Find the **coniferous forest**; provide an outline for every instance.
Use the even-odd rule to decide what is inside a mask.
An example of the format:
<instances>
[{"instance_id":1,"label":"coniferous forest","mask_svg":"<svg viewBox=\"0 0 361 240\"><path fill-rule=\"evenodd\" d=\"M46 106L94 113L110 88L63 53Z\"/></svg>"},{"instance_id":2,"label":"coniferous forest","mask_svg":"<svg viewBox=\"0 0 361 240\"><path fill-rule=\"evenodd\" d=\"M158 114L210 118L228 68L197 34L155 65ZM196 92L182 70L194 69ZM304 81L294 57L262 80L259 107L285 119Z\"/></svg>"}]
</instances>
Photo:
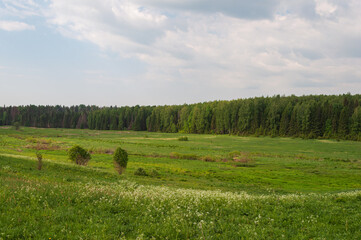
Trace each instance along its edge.
<instances>
[{"instance_id":1,"label":"coniferous forest","mask_svg":"<svg viewBox=\"0 0 361 240\"><path fill-rule=\"evenodd\" d=\"M270 136L287 136L309 138L335 138L355 140L361 140L361 95L343 94L345 95L334 95L286 96L260 97L227 101L217 101L194 104L155 106L109 107L87 106L83 105L67 107L63 106L37 106L33 105L25 106L8 106L0 107L0 125L10 125L18 123L23 126L47 128L85 128L101 130L127 130L161 132L177 132L207 134L259 135Z\"/></svg>"}]
</instances>

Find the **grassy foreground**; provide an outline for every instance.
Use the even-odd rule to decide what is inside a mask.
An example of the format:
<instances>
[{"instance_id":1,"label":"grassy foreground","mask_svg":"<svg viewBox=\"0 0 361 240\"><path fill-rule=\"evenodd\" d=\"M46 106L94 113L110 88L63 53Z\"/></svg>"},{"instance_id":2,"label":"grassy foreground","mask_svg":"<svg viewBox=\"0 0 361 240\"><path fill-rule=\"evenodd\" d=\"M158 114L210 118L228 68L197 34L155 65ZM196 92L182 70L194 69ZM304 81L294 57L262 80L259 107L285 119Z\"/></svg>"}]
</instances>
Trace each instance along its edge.
<instances>
[{"instance_id":1,"label":"grassy foreground","mask_svg":"<svg viewBox=\"0 0 361 240\"><path fill-rule=\"evenodd\" d=\"M156 133L24 128L20 131L2 128L0 134L0 239L184 239L361 239L361 185L360 162L361 144L357 142L289 139L277 138L244 138L231 136L187 135L190 141L177 141L182 134L164 134ZM89 149L94 153L88 167L74 166L66 157L66 150L76 143ZM119 177L113 169L110 153L118 146L127 149L130 154L129 165L125 174ZM44 168L40 171L36 169L35 151L40 151L44 156ZM134 176L134 171L140 166L150 173L155 170L157 174L148 176Z\"/></svg>"}]
</instances>

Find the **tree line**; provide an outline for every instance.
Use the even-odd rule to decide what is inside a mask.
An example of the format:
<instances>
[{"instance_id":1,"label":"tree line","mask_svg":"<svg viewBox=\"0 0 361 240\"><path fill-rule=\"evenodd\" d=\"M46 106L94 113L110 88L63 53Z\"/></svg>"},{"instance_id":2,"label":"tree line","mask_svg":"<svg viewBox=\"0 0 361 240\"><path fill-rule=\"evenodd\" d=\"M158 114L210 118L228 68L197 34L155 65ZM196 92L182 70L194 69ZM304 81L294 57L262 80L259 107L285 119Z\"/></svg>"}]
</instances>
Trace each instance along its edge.
<instances>
[{"instance_id":1,"label":"tree line","mask_svg":"<svg viewBox=\"0 0 361 240\"><path fill-rule=\"evenodd\" d=\"M269 97L260 97L227 101L216 101L193 104L156 106L108 107L87 106L83 105L69 107L65 106L8 106L0 107L0 125L11 125L17 122L24 126L51 128L84 128L102 130L127 130L161 132L175 132L209 134L259 135L272 136L284 136L310 138L336 138L356 140L361 140L361 95L344 94L344 95L277 96Z\"/></svg>"}]
</instances>

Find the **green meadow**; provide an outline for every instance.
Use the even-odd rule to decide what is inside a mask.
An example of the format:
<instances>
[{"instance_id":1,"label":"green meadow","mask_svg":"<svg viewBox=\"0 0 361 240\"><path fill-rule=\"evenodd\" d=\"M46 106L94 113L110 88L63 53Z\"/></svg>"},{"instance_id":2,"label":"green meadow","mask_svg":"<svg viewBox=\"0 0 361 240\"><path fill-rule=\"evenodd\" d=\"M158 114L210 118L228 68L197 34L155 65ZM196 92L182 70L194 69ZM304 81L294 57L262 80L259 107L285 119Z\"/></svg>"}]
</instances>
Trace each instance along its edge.
<instances>
[{"instance_id":1,"label":"green meadow","mask_svg":"<svg viewBox=\"0 0 361 240\"><path fill-rule=\"evenodd\" d=\"M294 138L246 137L224 135L138 132L132 131L106 131L88 130L23 128L16 130L10 127L1 127L0 135L0 239L292 239L361 239L361 142L317 139L307 140ZM75 145L79 145L91 152L92 158L87 166L77 166L68 159L67 150ZM119 175L114 169L112 155L119 145L129 153L129 161L125 174ZM43 170L37 170L36 152L43 155ZM141 167L148 174L141 176L133 174ZM180 141L180 137L187 137L189 141Z\"/></svg>"}]
</instances>

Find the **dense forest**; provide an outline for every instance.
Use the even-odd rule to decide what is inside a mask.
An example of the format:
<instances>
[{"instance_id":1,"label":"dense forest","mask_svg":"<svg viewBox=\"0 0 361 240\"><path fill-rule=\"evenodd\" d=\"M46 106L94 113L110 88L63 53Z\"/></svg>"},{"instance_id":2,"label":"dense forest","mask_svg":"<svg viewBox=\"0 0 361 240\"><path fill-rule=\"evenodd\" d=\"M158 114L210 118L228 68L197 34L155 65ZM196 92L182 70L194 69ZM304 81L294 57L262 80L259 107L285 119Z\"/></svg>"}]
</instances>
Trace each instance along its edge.
<instances>
[{"instance_id":1,"label":"dense forest","mask_svg":"<svg viewBox=\"0 0 361 240\"><path fill-rule=\"evenodd\" d=\"M22 126L50 128L85 128L101 130L124 130L197 133L251 135L288 136L310 138L335 138L361 140L361 95L344 94L328 96L324 95L296 96L287 96L260 97L227 101L217 101L194 104L163 106L106 107L88 106L82 105L69 107L63 106L8 106L0 107L0 125L11 125L17 122Z\"/></svg>"}]
</instances>

